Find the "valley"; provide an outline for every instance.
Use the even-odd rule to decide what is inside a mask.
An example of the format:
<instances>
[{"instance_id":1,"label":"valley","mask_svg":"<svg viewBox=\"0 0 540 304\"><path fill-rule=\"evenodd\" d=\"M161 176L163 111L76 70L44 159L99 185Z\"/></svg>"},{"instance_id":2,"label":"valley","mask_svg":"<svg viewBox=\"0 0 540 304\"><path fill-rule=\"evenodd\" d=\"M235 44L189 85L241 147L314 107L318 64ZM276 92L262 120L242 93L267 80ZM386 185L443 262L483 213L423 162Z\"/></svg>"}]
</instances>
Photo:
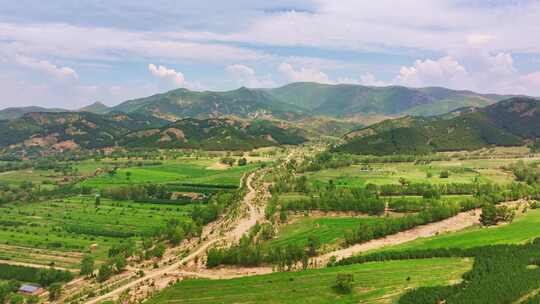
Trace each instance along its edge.
<instances>
[{"instance_id":1,"label":"valley","mask_svg":"<svg viewBox=\"0 0 540 304\"><path fill-rule=\"evenodd\" d=\"M241 114L219 118L183 118L173 122L143 111L158 101L153 98L125 102L130 113L111 112L97 104L92 106L101 112L32 112L0 122L6 126L0 164L0 281L2 299L13 299L20 284L39 285L46 290L36 298L43 303L335 303L433 303L432 299L460 299L484 285L479 277L517 290L507 298L533 300L538 285L533 282L518 286L499 278L528 260L530 271L536 260L540 190L540 155L535 148L538 100L514 98L480 108L427 117L404 116L365 126L346 117L281 118L277 115L263 119ZM506 266L483 271L478 263L506 263L495 255L499 252L523 257ZM521 122L520 129L504 122L507 115ZM460 124L482 115L481 125ZM196 98L220 97L208 92ZM255 96L267 98L269 93L262 90ZM427 142L414 140L426 136ZM519 274L535 276L520 270Z\"/></svg>"}]
</instances>

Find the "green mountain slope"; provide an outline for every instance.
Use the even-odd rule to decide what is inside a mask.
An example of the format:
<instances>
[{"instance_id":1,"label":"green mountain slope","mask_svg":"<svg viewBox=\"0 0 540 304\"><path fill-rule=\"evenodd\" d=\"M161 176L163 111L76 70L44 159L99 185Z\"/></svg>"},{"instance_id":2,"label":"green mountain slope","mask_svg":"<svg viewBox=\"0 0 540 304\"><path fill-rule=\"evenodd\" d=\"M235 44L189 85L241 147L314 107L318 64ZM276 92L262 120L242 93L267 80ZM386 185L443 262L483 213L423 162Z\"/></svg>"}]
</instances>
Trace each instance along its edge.
<instances>
[{"instance_id":1,"label":"green mountain slope","mask_svg":"<svg viewBox=\"0 0 540 304\"><path fill-rule=\"evenodd\" d=\"M120 136L134 130L165 125L165 121L150 117L135 115L127 115L122 113L102 115L86 112L75 113L71 112L64 112L60 113L28 113L18 119L0 121L0 149L13 145L41 148L60 147L64 145L68 148L78 147L85 148L95 148L115 145Z\"/></svg>"},{"instance_id":2,"label":"green mountain slope","mask_svg":"<svg viewBox=\"0 0 540 304\"><path fill-rule=\"evenodd\" d=\"M168 119L172 121L181 118L191 117L196 118L206 118L233 115L245 118L262 118L267 117L288 118L297 117L300 113L300 109L295 106L283 103L261 90L253 90L245 88L241 88L236 90L224 92L197 92L184 89L179 89L156 95L144 98L127 101L119 105L112 108L113 111L119 111L127 113L144 113Z\"/></svg>"},{"instance_id":3,"label":"green mountain slope","mask_svg":"<svg viewBox=\"0 0 540 304\"><path fill-rule=\"evenodd\" d=\"M137 113L127 114L117 112L103 115L86 112L65 112L61 113L29 113L18 119L0 121L0 149L7 149L11 151L38 150L48 151L72 149L87 149L117 146L153 148L157 147L168 148L190 148L214 150L247 150L259 147L288 144L298 144L306 141L299 129L288 126L280 126L273 122L261 120L253 121L243 121L225 118L200 120L196 119L184 119L171 123L162 119Z\"/></svg>"},{"instance_id":4,"label":"green mountain slope","mask_svg":"<svg viewBox=\"0 0 540 304\"><path fill-rule=\"evenodd\" d=\"M104 104L100 102L96 102L92 104L79 109L78 112L88 112L98 114L104 114L109 112L110 110L110 108Z\"/></svg>"},{"instance_id":5,"label":"green mountain slope","mask_svg":"<svg viewBox=\"0 0 540 304\"><path fill-rule=\"evenodd\" d=\"M293 83L279 88L264 90L282 102L296 105L313 114L340 116L348 116L358 113L395 115L399 114L432 115L441 114L464 106L485 106L509 97L492 94L480 94L469 91L460 91L437 87L423 88L417 89L398 86L379 87L345 84L334 85L311 83Z\"/></svg>"},{"instance_id":6,"label":"green mountain slope","mask_svg":"<svg viewBox=\"0 0 540 304\"><path fill-rule=\"evenodd\" d=\"M261 120L251 121L242 121L234 119L216 118L199 120L201 119L186 118L167 125L161 128L149 129L131 133L126 135L124 139L120 144L129 147L150 147L173 148L192 148L208 150L248 150L261 147L289 144L293 145L302 143L306 140L301 134L300 130L292 128L285 128L268 121Z\"/></svg>"},{"instance_id":7,"label":"green mountain slope","mask_svg":"<svg viewBox=\"0 0 540 304\"><path fill-rule=\"evenodd\" d=\"M6 120L15 119L19 118L28 113L37 112L66 112L67 110L55 108L46 108L34 106L31 106L27 107L13 107L0 110L0 120Z\"/></svg>"},{"instance_id":8,"label":"green mountain slope","mask_svg":"<svg viewBox=\"0 0 540 304\"><path fill-rule=\"evenodd\" d=\"M109 110L129 113L142 113L164 118L173 121L177 119L189 117L198 118L208 118L232 115L244 118L261 118L298 119L313 116L351 117L357 114L400 115L406 114L417 115L435 115L444 113L458 108L472 106L479 107L488 105L509 97L490 94L480 94L468 91L459 91L442 88L426 88L416 89L397 86L381 87L374 87L345 84L334 85L313 83L293 83L279 88L267 89L255 89L241 88L233 91L215 92L208 91L198 92L185 89L179 89L143 98L127 101Z\"/></svg>"},{"instance_id":9,"label":"green mountain slope","mask_svg":"<svg viewBox=\"0 0 540 304\"><path fill-rule=\"evenodd\" d=\"M352 132L348 136L348 142L335 150L353 153L382 155L393 154L410 154L427 153L438 151L471 150L489 146L514 146L524 144L525 140L534 140L540 137L540 101L528 98L513 98L479 109L463 109L440 116L427 118L417 117L408 117L387 121Z\"/></svg>"}]
</instances>

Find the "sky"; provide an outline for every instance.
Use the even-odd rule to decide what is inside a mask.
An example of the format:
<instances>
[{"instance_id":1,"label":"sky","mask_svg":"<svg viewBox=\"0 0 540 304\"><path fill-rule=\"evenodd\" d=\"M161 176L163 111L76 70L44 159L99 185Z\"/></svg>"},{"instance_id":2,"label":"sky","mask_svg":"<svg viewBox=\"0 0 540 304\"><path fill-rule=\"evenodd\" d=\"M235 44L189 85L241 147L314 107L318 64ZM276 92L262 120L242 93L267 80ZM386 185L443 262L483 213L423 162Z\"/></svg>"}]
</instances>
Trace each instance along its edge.
<instances>
[{"instance_id":1,"label":"sky","mask_svg":"<svg viewBox=\"0 0 540 304\"><path fill-rule=\"evenodd\" d=\"M402 85L411 87L442 86L454 89L466 89L484 93L540 95L540 1L512 0L390 0L365 1L351 0L227 0L169 0L140 1L126 0L47 0L0 0L0 108L34 105L75 109L96 101L111 105L181 87L196 90L228 90L240 87L277 87L291 82L308 81L333 84L345 83L375 86Z\"/></svg>"}]
</instances>

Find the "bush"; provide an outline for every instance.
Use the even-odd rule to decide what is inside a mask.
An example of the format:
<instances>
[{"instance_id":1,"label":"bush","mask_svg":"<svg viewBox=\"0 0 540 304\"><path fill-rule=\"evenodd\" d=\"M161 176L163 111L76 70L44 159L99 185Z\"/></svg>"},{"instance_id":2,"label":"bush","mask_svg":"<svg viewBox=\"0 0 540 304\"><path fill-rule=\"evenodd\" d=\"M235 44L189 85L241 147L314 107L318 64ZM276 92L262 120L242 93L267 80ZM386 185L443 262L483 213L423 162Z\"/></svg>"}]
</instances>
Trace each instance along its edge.
<instances>
[{"instance_id":1,"label":"bush","mask_svg":"<svg viewBox=\"0 0 540 304\"><path fill-rule=\"evenodd\" d=\"M333 288L339 293L344 294L348 294L352 292L353 282L354 281L353 274L337 274L336 279L336 284Z\"/></svg>"}]
</instances>

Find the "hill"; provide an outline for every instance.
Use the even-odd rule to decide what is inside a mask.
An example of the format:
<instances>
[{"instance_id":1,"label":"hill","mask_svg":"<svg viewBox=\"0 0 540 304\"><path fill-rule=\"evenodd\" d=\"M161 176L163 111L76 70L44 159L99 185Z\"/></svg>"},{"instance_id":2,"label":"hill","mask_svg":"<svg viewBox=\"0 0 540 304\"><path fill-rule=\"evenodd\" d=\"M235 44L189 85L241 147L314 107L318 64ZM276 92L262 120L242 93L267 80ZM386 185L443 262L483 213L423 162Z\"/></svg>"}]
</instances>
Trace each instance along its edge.
<instances>
[{"instance_id":1,"label":"hill","mask_svg":"<svg viewBox=\"0 0 540 304\"><path fill-rule=\"evenodd\" d=\"M102 115L86 112L63 112L61 113L29 113L18 119L0 121L0 149L5 148L12 150L60 150L101 148L114 146L137 147L190 148L216 150L247 150L258 147L288 144L298 144L305 141L299 130L288 127L282 127L272 122L266 121L242 121L230 119L184 119L171 123L165 120L136 113L131 114L113 113Z\"/></svg>"},{"instance_id":2,"label":"hill","mask_svg":"<svg viewBox=\"0 0 540 304\"><path fill-rule=\"evenodd\" d=\"M164 125L164 121L151 117L146 117L138 115L127 115L122 113L116 114L102 115L86 112L75 113L71 112L51 113L44 113L32 112L14 120L8 120L0 121L0 148L5 148L9 146L14 146L32 148L53 148L62 149L85 148L95 148L115 145L118 138L127 133L136 130Z\"/></svg>"},{"instance_id":3,"label":"hill","mask_svg":"<svg viewBox=\"0 0 540 304\"><path fill-rule=\"evenodd\" d=\"M104 114L109 112L109 107L102 103L98 101L97 102L79 109L78 112L88 112L98 114Z\"/></svg>"},{"instance_id":4,"label":"hill","mask_svg":"<svg viewBox=\"0 0 540 304\"><path fill-rule=\"evenodd\" d=\"M426 118L409 116L393 120L386 121L349 133L347 143L337 148L335 150L359 154L373 154L377 155L394 154L421 154L440 151L472 150L488 146L514 146L521 145L528 141L533 141L540 137L540 101L529 98L516 97L482 108L475 109L471 108L463 109L439 116Z\"/></svg>"},{"instance_id":5,"label":"hill","mask_svg":"<svg viewBox=\"0 0 540 304\"><path fill-rule=\"evenodd\" d=\"M192 91L185 89L178 89L161 94L157 94L149 97L126 101L110 110L128 113L143 113L166 119L172 121L182 118L190 117L197 118L212 118L233 115L245 118L256 118L273 117L286 119L296 117L300 115L300 109L293 105L286 104L281 102L262 90L251 90L243 87L237 90L222 92L214 92L210 91L198 92Z\"/></svg>"},{"instance_id":6,"label":"hill","mask_svg":"<svg viewBox=\"0 0 540 304\"><path fill-rule=\"evenodd\" d=\"M344 84L336 85L312 83L292 83L279 88L267 89L250 89L243 87L236 90L220 92L207 91L199 92L182 89L178 89L144 98L129 100L109 110L130 113L143 113L173 121L180 118L192 117L197 118L208 118L232 115L244 118L259 118L300 119L311 116L353 117L358 114L371 115L402 115L406 114L423 115L437 115L463 107L479 107L488 105L509 97L492 94L480 94L469 91L459 91L442 88L425 88L417 89L398 86L378 87Z\"/></svg>"},{"instance_id":7,"label":"hill","mask_svg":"<svg viewBox=\"0 0 540 304\"><path fill-rule=\"evenodd\" d=\"M209 150L248 150L261 147L292 144L291 145L303 143L306 139L301 135L299 129L281 127L274 123L262 120L250 121L242 121L234 119L224 118L199 119L187 118L167 125L161 128L149 129L131 133L126 135L121 145L128 147L150 147L173 148L191 148Z\"/></svg>"},{"instance_id":8,"label":"hill","mask_svg":"<svg viewBox=\"0 0 540 304\"><path fill-rule=\"evenodd\" d=\"M55 108L46 108L35 106L30 106L28 107L12 107L1 110L0 111L0 120L4 120L15 119L19 118L28 113L37 112L66 112L67 110Z\"/></svg>"},{"instance_id":9,"label":"hill","mask_svg":"<svg viewBox=\"0 0 540 304\"><path fill-rule=\"evenodd\" d=\"M311 83L294 83L281 87L265 91L284 103L296 105L313 114L340 116L351 116L357 113L395 115L407 114L420 115L435 115L445 113L461 107L471 106L482 107L507 98L510 96L490 94L483 94L462 90L452 90L438 87L418 88L410 88L399 86L375 87L347 84L334 85Z\"/></svg>"}]
</instances>

